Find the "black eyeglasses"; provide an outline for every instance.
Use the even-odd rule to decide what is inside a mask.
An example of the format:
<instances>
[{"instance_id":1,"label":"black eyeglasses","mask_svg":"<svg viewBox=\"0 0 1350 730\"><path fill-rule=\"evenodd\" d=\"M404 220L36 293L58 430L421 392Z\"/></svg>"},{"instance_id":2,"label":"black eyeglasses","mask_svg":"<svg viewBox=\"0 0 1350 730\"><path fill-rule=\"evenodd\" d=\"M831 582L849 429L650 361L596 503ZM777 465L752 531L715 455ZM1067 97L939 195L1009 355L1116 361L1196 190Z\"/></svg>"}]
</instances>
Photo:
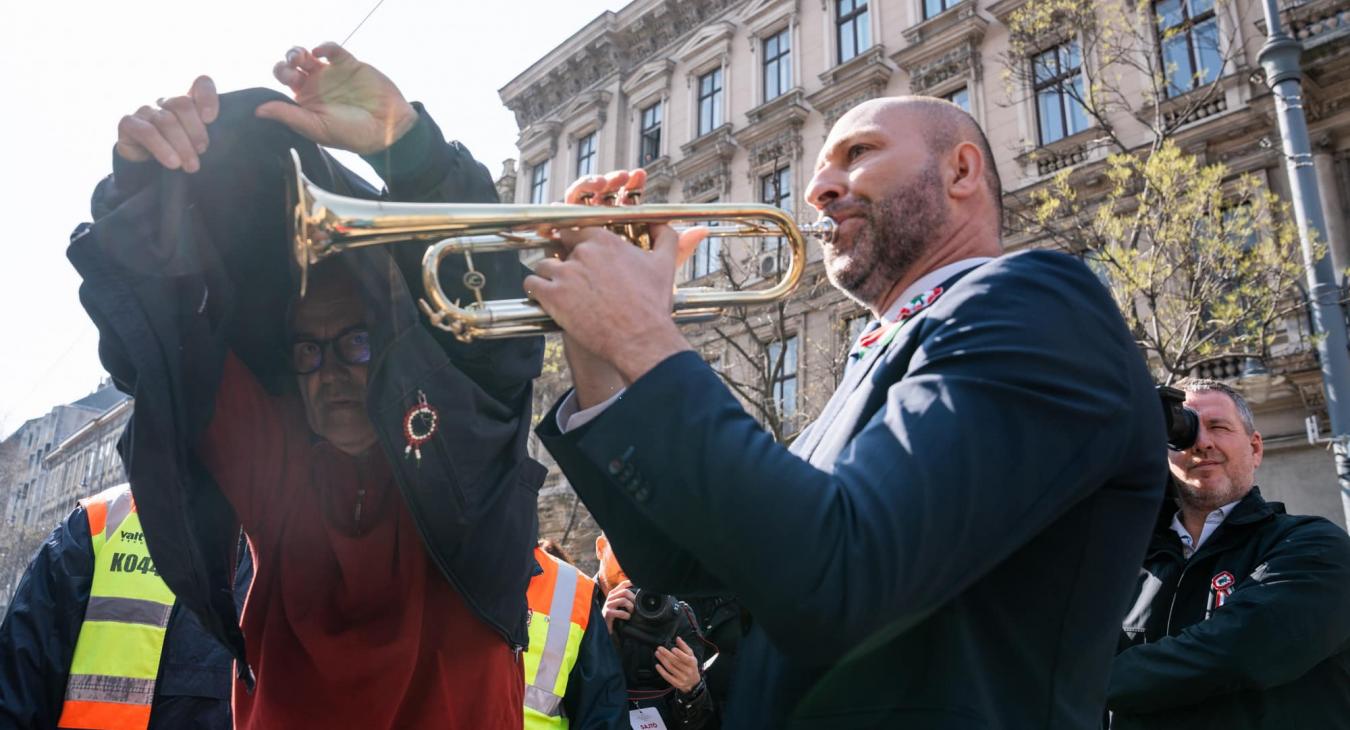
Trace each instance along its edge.
<instances>
[{"instance_id":1,"label":"black eyeglasses","mask_svg":"<svg viewBox=\"0 0 1350 730\"><path fill-rule=\"evenodd\" d=\"M371 355L369 333L366 325L360 324L348 328L331 338L320 340L311 339L293 341L290 352L291 369L298 375L312 374L323 366L325 350L331 346L339 361L348 365L368 365Z\"/></svg>"}]
</instances>

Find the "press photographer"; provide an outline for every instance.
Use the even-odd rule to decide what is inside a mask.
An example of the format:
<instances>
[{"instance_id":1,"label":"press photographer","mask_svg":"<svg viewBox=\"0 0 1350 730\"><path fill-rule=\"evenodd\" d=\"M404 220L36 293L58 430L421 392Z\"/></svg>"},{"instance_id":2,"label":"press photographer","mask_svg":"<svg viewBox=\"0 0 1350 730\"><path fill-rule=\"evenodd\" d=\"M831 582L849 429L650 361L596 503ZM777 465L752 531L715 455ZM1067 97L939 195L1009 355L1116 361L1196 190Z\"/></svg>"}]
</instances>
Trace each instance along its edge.
<instances>
[{"instance_id":1,"label":"press photographer","mask_svg":"<svg viewBox=\"0 0 1350 730\"><path fill-rule=\"evenodd\" d=\"M621 657L630 704L630 715L635 728L658 717L663 726L672 730L701 730L720 727L712 696L704 681L702 664L713 649L707 646L697 628L697 620L689 605L670 596L636 588L624 573L604 534L597 538L596 551L600 564L596 579L606 596L602 614Z\"/></svg>"}]
</instances>

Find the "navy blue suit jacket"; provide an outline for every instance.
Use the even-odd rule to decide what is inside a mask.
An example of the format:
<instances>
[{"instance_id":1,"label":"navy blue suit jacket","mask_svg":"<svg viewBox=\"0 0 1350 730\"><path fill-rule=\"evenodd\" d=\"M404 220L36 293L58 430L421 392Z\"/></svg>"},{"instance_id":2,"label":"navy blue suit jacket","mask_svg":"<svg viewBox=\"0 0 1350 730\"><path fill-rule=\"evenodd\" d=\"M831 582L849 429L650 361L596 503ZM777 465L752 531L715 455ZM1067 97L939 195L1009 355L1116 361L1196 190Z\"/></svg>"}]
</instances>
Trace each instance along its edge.
<instances>
[{"instance_id":1,"label":"navy blue suit jacket","mask_svg":"<svg viewBox=\"0 0 1350 730\"><path fill-rule=\"evenodd\" d=\"M942 298L905 324L890 343L853 364L820 417L787 449L771 440L695 352L674 355L634 383L620 400L584 428L562 435L552 414L539 427L540 436L608 535L631 578L641 586L684 595L702 591L734 591L755 617L731 691L727 727L1094 728L1100 715L1119 626L1161 496L1166 470L1162 412L1144 363L1110 297L1083 263L1062 254L1031 252L1003 257L947 282Z\"/></svg>"}]
</instances>

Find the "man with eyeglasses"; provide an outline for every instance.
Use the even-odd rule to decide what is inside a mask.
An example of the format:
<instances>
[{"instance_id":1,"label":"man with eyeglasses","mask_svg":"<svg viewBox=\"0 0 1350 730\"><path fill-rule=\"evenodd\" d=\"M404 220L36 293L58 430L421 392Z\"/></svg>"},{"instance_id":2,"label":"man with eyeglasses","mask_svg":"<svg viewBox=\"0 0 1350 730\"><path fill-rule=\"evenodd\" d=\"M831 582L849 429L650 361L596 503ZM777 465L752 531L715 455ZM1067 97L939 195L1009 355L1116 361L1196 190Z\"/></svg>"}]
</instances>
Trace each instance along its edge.
<instances>
[{"instance_id":1,"label":"man with eyeglasses","mask_svg":"<svg viewBox=\"0 0 1350 730\"><path fill-rule=\"evenodd\" d=\"M233 692L236 727L521 728L525 698L519 652L527 641L526 600L537 530L535 498L545 470L526 455L532 380L540 371L543 343L537 338L466 344L430 327L419 314L421 246L360 249L310 268L306 295L299 298L285 226L282 172L293 147L316 185L345 194L381 198L316 145L358 151L385 180L389 200L497 202L491 176L460 144L446 143L425 110L407 101L387 77L332 43L312 49L293 48L273 71L296 99L256 90L218 96L209 78L200 77L185 96L162 99L121 120L112 175L94 195L95 223L77 230L68 254L83 277L82 300L101 331L100 354L117 383L136 397L136 413L121 446L152 555L165 582L234 653L238 677ZM255 575L240 621L229 598L230 560L240 525L254 557ZM520 263L510 254L474 257L492 298L520 296ZM449 283L463 280L462 262L447 262L440 274Z\"/></svg>"}]
</instances>

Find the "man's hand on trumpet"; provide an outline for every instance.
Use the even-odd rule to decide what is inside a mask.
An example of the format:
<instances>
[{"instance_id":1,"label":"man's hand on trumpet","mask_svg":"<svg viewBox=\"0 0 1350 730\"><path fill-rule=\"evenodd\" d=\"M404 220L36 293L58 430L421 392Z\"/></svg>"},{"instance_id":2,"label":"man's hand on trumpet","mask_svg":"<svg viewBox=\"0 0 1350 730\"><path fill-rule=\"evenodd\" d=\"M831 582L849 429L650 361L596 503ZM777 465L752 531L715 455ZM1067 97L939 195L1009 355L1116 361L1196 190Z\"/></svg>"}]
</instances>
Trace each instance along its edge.
<instances>
[{"instance_id":1,"label":"man's hand on trumpet","mask_svg":"<svg viewBox=\"0 0 1350 730\"><path fill-rule=\"evenodd\" d=\"M668 225L651 226L653 249L645 252L620 236L600 227L556 230L556 238L565 251L562 257L539 262L524 284L527 293L562 327L579 406L584 409L601 402L672 354L690 348L671 318L675 274L680 264L689 258L706 234L706 229L693 229L679 235ZM647 176L642 169L581 178L569 187L564 201L570 204L631 205L639 200Z\"/></svg>"}]
</instances>

